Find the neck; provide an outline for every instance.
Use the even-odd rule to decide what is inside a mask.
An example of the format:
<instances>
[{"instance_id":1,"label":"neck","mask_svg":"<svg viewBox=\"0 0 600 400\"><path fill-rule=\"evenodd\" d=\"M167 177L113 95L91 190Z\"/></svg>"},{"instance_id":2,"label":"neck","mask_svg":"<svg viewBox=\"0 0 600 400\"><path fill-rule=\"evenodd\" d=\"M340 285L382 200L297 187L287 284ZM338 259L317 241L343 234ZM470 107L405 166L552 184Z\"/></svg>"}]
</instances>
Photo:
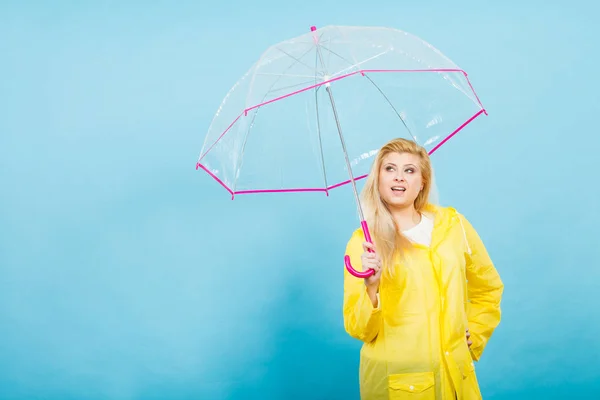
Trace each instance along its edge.
<instances>
[{"instance_id":1,"label":"neck","mask_svg":"<svg viewBox=\"0 0 600 400\"><path fill-rule=\"evenodd\" d=\"M398 226L400 231L409 229L413 227L419 223L421 219L420 213L416 211L415 207L411 204L410 206L404 208L391 210L391 213Z\"/></svg>"}]
</instances>

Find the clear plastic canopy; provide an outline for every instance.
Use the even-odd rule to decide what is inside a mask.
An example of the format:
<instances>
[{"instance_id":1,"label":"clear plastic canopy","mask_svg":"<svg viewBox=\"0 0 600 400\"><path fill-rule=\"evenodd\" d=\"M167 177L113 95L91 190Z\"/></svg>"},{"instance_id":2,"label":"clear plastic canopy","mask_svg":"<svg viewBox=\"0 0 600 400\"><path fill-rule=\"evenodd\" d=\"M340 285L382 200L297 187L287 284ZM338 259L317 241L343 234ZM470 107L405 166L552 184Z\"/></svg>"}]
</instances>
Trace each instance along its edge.
<instances>
[{"instance_id":1,"label":"clear plastic canopy","mask_svg":"<svg viewBox=\"0 0 600 400\"><path fill-rule=\"evenodd\" d=\"M233 87L224 99L209 128L197 164L212 176L232 194L289 191L327 191L348 182L350 177L340 135L341 131L354 178L361 179L368 173L378 149L390 139L403 137L415 140L431 153L476 117L485 112L464 71L431 45L409 33L389 28L328 26L271 46Z\"/></svg>"}]
</instances>

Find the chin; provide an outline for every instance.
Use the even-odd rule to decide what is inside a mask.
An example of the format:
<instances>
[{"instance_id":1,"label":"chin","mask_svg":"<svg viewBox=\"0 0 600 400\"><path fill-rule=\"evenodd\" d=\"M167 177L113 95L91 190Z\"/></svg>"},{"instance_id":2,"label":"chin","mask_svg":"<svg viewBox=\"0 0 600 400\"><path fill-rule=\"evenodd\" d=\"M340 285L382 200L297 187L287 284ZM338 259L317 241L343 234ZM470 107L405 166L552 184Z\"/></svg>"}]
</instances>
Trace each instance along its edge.
<instances>
[{"instance_id":1,"label":"chin","mask_svg":"<svg viewBox=\"0 0 600 400\"><path fill-rule=\"evenodd\" d=\"M404 199L387 199L386 201L389 207L396 208L404 208L414 203L414 200L412 203L410 200Z\"/></svg>"}]
</instances>

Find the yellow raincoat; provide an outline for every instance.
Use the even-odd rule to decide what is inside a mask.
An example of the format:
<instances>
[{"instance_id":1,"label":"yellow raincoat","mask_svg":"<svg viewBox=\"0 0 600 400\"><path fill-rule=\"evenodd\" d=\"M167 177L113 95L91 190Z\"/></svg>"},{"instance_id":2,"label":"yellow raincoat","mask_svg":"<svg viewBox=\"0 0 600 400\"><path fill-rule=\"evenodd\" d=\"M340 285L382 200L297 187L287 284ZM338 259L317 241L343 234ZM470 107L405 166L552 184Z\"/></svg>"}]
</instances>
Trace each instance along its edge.
<instances>
[{"instance_id":1,"label":"yellow raincoat","mask_svg":"<svg viewBox=\"0 0 600 400\"><path fill-rule=\"evenodd\" d=\"M361 398L365 400L430 400L461 400L482 399L472 361L478 361L501 316L500 303L503 290L503 284L480 238L469 222L454 209L429 205L426 210L435 220L430 247L415 243L402 262L397 257L392 278L382 273L379 290L379 304L376 310L369 299L363 279L356 278L345 271L343 312L345 328L349 335L364 342L360 354L359 378ZM364 238L362 229L357 229L347 244L346 254L350 256L352 264L360 269ZM467 327L470 331L472 344L469 349L465 336Z\"/></svg>"}]
</instances>

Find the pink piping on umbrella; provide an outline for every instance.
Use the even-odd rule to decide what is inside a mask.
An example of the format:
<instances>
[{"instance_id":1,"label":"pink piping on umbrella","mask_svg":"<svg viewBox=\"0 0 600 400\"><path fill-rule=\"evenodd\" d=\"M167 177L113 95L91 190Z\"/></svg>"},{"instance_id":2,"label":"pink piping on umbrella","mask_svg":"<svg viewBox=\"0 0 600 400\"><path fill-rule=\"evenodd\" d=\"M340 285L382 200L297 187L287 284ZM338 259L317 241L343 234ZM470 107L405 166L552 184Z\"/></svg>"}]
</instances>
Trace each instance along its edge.
<instances>
[{"instance_id":1,"label":"pink piping on umbrella","mask_svg":"<svg viewBox=\"0 0 600 400\"><path fill-rule=\"evenodd\" d=\"M432 69L410 70L396 70L392 69L388 70L371 70L367 69L357 71L336 77L319 83L278 97L250 107L243 110L225 130L209 148L198 158L198 164L206 155L222 138L226 134L242 115L247 116L249 111L300 93L305 91L313 89L319 86L345 78L359 73L364 76L365 73L387 73L394 72L399 73L416 72L420 73L427 72L458 72L464 75L483 112L487 115L487 112L484 108L479 98L469 80L466 72L461 69Z\"/></svg>"},{"instance_id":2,"label":"pink piping on umbrella","mask_svg":"<svg viewBox=\"0 0 600 400\"><path fill-rule=\"evenodd\" d=\"M294 192L326 192L328 196L329 191L333 189L350 183L352 180L347 180L325 188L307 188L285 189L265 189L236 191L235 194L244 194L267 193L271 193ZM366 178L367 176L366 174L355 178L355 181Z\"/></svg>"},{"instance_id":3,"label":"pink piping on umbrella","mask_svg":"<svg viewBox=\"0 0 600 400\"><path fill-rule=\"evenodd\" d=\"M476 98L478 102L486 116L488 115L479 98L470 81L466 72L464 70L463 73L468 84Z\"/></svg>"},{"instance_id":4,"label":"pink piping on umbrella","mask_svg":"<svg viewBox=\"0 0 600 400\"><path fill-rule=\"evenodd\" d=\"M433 69L411 70L370 70L360 70L346 74L327 80L321 82L296 91L289 93L267 101L250 107L244 110L243 114L247 115L247 112L259 107L269 104L300 93L317 87L323 85L348 77L358 74L373 73L387 73L394 72L398 73L419 72L419 73L426 72L462 72L466 77L466 72L461 69ZM474 90L471 85L471 89Z\"/></svg>"},{"instance_id":5,"label":"pink piping on umbrella","mask_svg":"<svg viewBox=\"0 0 600 400\"><path fill-rule=\"evenodd\" d=\"M476 118L482 114L483 113L487 114L487 113L484 108L470 118L458 128L445 138L431 150L429 151L429 155L433 154L437 149L438 149L446 142Z\"/></svg>"},{"instance_id":6,"label":"pink piping on umbrella","mask_svg":"<svg viewBox=\"0 0 600 400\"><path fill-rule=\"evenodd\" d=\"M196 169L201 168L206 172L219 183L232 195L232 199L233 201L234 192L220 179L203 165L201 163L197 163L196 168Z\"/></svg>"},{"instance_id":7,"label":"pink piping on umbrella","mask_svg":"<svg viewBox=\"0 0 600 400\"><path fill-rule=\"evenodd\" d=\"M351 180L347 180L325 188L304 188L282 189L262 189L250 190L234 191L231 189L223 182L203 165L199 161L196 166L196 169L201 168L207 172L212 177L220 183L232 196L233 201L235 194L246 194L269 193L301 192L324 192L329 196L329 191L335 188L351 183ZM428 152L431 155L450 139L483 113L487 114L483 108L475 114L450 134L444 138L441 142ZM354 179L356 181L366 178L369 175L365 174Z\"/></svg>"},{"instance_id":8,"label":"pink piping on umbrella","mask_svg":"<svg viewBox=\"0 0 600 400\"><path fill-rule=\"evenodd\" d=\"M357 72L350 73L321 82L293 92L278 97L259 104L255 105L244 110L244 113L247 114L247 112L259 107L278 101L283 99L300 93L305 91L310 90L322 85L332 82L354 75L360 71L355 71Z\"/></svg>"},{"instance_id":9,"label":"pink piping on umbrella","mask_svg":"<svg viewBox=\"0 0 600 400\"><path fill-rule=\"evenodd\" d=\"M237 121L241 116L243 114L239 114L234 120L225 130L213 144L204 152L199 159L200 160L215 146L218 142L231 128Z\"/></svg>"}]
</instances>

